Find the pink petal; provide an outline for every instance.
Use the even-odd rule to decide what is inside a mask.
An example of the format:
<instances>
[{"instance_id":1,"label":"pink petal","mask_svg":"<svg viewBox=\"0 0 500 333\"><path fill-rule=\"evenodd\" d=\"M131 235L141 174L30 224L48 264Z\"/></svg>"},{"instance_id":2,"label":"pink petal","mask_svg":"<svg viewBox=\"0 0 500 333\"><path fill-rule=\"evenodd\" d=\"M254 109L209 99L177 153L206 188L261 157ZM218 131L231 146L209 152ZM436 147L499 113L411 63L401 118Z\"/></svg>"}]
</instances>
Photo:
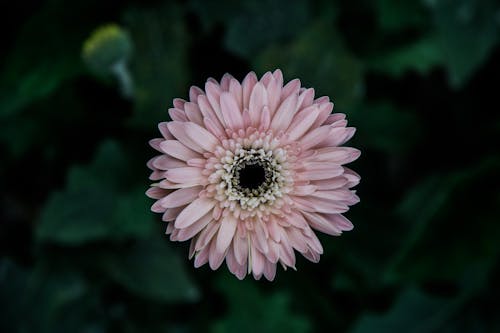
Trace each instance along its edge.
<instances>
[{"instance_id":1,"label":"pink petal","mask_svg":"<svg viewBox=\"0 0 500 333\"><path fill-rule=\"evenodd\" d=\"M222 78L220 84L222 91L229 91L230 81L234 79L232 75L228 73L225 73Z\"/></svg>"},{"instance_id":2,"label":"pink petal","mask_svg":"<svg viewBox=\"0 0 500 333\"><path fill-rule=\"evenodd\" d=\"M354 227L353 225L347 218L340 214L328 214L324 216L332 223L336 225L340 229L343 231L349 231L353 229Z\"/></svg>"},{"instance_id":3,"label":"pink petal","mask_svg":"<svg viewBox=\"0 0 500 333\"><path fill-rule=\"evenodd\" d=\"M306 160L311 161L326 161L335 163L339 165L349 163L355 160L360 156L361 152L357 149L349 147L326 147L317 149L315 155L314 155Z\"/></svg>"},{"instance_id":4,"label":"pink petal","mask_svg":"<svg viewBox=\"0 0 500 333\"><path fill-rule=\"evenodd\" d=\"M235 257L238 263L242 265L246 263L248 256L249 245L248 244L247 238L242 238L238 236L235 236L233 240L233 249Z\"/></svg>"},{"instance_id":5,"label":"pink petal","mask_svg":"<svg viewBox=\"0 0 500 333\"><path fill-rule=\"evenodd\" d=\"M181 168L177 168L166 171L165 176L169 181L176 183L180 183L197 185L201 185L206 178L202 173L202 169L195 167L183 167Z\"/></svg>"},{"instance_id":6,"label":"pink petal","mask_svg":"<svg viewBox=\"0 0 500 333\"><path fill-rule=\"evenodd\" d=\"M335 128L332 128L328 137L323 141L321 143L319 146L323 147L330 146L339 146L343 144L352 138L356 131L356 129L352 127L339 127Z\"/></svg>"},{"instance_id":7,"label":"pink petal","mask_svg":"<svg viewBox=\"0 0 500 333\"><path fill-rule=\"evenodd\" d=\"M275 277L276 273L276 265L275 263L271 263L268 261L266 261L264 269L264 275L268 281L273 281Z\"/></svg>"},{"instance_id":8,"label":"pink petal","mask_svg":"<svg viewBox=\"0 0 500 333\"><path fill-rule=\"evenodd\" d=\"M167 155L156 156L152 161L152 165L157 169L164 170L166 170L174 168L183 167L187 166L185 162Z\"/></svg>"},{"instance_id":9,"label":"pink petal","mask_svg":"<svg viewBox=\"0 0 500 333\"><path fill-rule=\"evenodd\" d=\"M199 95L203 95L204 93L204 91L198 87L196 86L191 86L189 92L189 97L191 102L196 103Z\"/></svg>"},{"instance_id":10,"label":"pink petal","mask_svg":"<svg viewBox=\"0 0 500 333\"><path fill-rule=\"evenodd\" d=\"M299 79L295 79L289 82L283 87L281 95L281 99L284 100L289 96L294 93L298 93L300 88L301 83Z\"/></svg>"},{"instance_id":11,"label":"pink petal","mask_svg":"<svg viewBox=\"0 0 500 333\"><path fill-rule=\"evenodd\" d=\"M194 266L195 268L199 268L200 267L208 262L208 260L210 249L209 247L206 247L196 254L194 262Z\"/></svg>"},{"instance_id":12,"label":"pink petal","mask_svg":"<svg viewBox=\"0 0 500 333\"><path fill-rule=\"evenodd\" d=\"M256 248L252 246L250 258L251 258L251 271L253 272L254 276L261 276L263 272L265 263L265 259L263 255Z\"/></svg>"},{"instance_id":13,"label":"pink petal","mask_svg":"<svg viewBox=\"0 0 500 333\"><path fill-rule=\"evenodd\" d=\"M223 92L220 97L221 107L221 111L226 124L227 124L228 128L235 130L243 128L243 120L242 116L241 111L235 99L231 94L227 92Z\"/></svg>"},{"instance_id":14,"label":"pink petal","mask_svg":"<svg viewBox=\"0 0 500 333\"><path fill-rule=\"evenodd\" d=\"M186 101L183 99L179 98L175 98L174 100L173 98L173 106L178 109L180 110L184 110L184 105Z\"/></svg>"},{"instance_id":15,"label":"pink petal","mask_svg":"<svg viewBox=\"0 0 500 333\"><path fill-rule=\"evenodd\" d=\"M267 92L264 86L260 81L254 87L250 97L249 104L249 112L251 121L253 126L258 127L258 122L260 118L260 114L264 106L267 105Z\"/></svg>"},{"instance_id":16,"label":"pink petal","mask_svg":"<svg viewBox=\"0 0 500 333\"><path fill-rule=\"evenodd\" d=\"M282 102L278 109L275 113L271 122L271 127L276 133L289 127L292 120L298 110L297 105L298 94L292 94Z\"/></svg>"},{"instance_id":17,"label":"pink petal","mask_svg":"<svg viewBox=\"0 0 500 333\"><path fill-rule=\"evenodd\" d=\"M339 165L334 164L325 162L306 162L302 164L304 165L304 170L297 172L299 179L308 180L316 180L327 179L335 177L341 175L345 170Z\"/></svg>"},{"instance_id":18,"label":"pink petal","mask_svg":"<svg viewBox=\"0 0 500 333\"><path fill-rule=\"evenodd\" d=\"M162 122L158 124L158 128L163 137L168 140L172 140L175 139L168 129L168 122Z\"/></svg>"},{"instance_id":19,"label":"pink petal","mask_svg":"<svg viewBox=\"0 0 500 333\"><path fill-rule=\"evenodd\" d=\"M254 72L249 72L251 73L247 74L242 83L243 97L243 108L249 108L250 97L255 85L258 81L257 77Z\"/></svg>"},{"instance_id":20,"label":"pink petal","mask_svg":"<svg viewBox=\"0 0 500 333\"><path fill-rule=\"evenodd\" d=\"M180 213L186 206L180 206L182 207L171 208L167 209L164 213L162 217L162 221L169 222L167 221L172 221L177 218L177 217Z\"/></svg>"},{"instance_id":21,"label":"pink petal","mask_svg":"<svg viewBox=\"0 0 500 333\"><path fill-rule=\"evenodd\" d=\"M330 190L343 187L344 186L348 183L348 181L343 175L341 176L340 176L328 179L313 181L312 184L319 190Z\"/></svg>"},{"instance_id":22,"label":"pink petal","mask_svg":"<svg viewBox=\"0 0 500 333\"><path fill-rule=\"evenodd\" d=\"M319 111L316 106L312 106L311 109L307 108L296 115L292 123L288 129L288 136L290 141L295 141L301 138L305 134L307 133L317 118L319 113Z\"/></svg>"},{"instance_id":23,"label":"pink petal","mask_svg":"<svg viewBox=\"0 0 500 333\"><path fill-rule=\"evenodd\" d=\"M334 104L330 102L326 103L323 103L318 106L320 112L318 117L312 127L314 128L323 125L328 117L331 113L334 107Z\"/></svg>"},{"instance_id":24,"label":"pink petal","mask_svg":"<svg viewBox=\"0 0 500 333\"><path fill-rule=\"evenodd\" d=\"M171 193L165 197L161 200L161 205L166 208L172 208L176 207L183 206L191 202L197 198L202 188L201 186L194 186L196 187L185 188L177 190Z\"/></svg>"},{"instance_id":25,"label":"pink petal","mask_svg":"<svg viewBox=\"0 0 500 333\"><path fill-rule=\"evenodd\" d=\"M324 215L315 213L306 212L302 212L308 221L312 228L324 233L335 236L341 235L342 231L334 222L324 217Z\"/></svg>"},{"instance_id":26,"label":"pink petal","mask_svg":"<svg viewBox=\"0 0 500 333\"><path fill-rule=\"evenodd\" d=\"M167 195L170 191L160 188L156 186L153 186L146 191L146 195L150 198L155 199L160 199Z\"/></svg>"},{"instance_id":27,"label":"pink petal","mask_svg":"<svg viewBox=\"0 0 500 333\"><path fill-rule=\"evenodd\" d=\"M269 110L271 115L275 113L281 100L281 91L282 87L280 82L273 77L272 77L269 83L269 85L267 85L267 92L268 104Z\"/></svg>"},{"instance_id":28,"label":"pink petal","mask_svg":"<svg viewBox=\"0 0 500 333\"><path fill-rule=\"evenodd\" d=\"M212 210L216 202L212 199L206 198L198 198L190 204L180 213L175 222L175 227L180 229L185 228L191 225L207 213Z\"/></svg>"},{"instance_id":29,"label":"pink petal","mask_svg":"<svg viewBox=\"0 0 500 333\"><path fill-rule=\"evenodd\" d=\"M225 256L225 252L221 252L217 251L216 245L216 241L212 240L210 244L209 259L209 265L212 270L216 270L219 268L223 261Z\"/></svg>"},{"instance_id":30,"label":"pink petal","mask_svg":"<svg viewBox=\"0 0 500 333\"><path fill-rule=\"evenodd\" d=\"M313 88L309 88L300 93L298 100L298 108L299 110L310 106L313 102L315 93Z\"/></svg>"},{"instance_id":31,"label":"pink petal","mask_svg":"<svg viewBox=\"0 0 500 333\"><path fill-rule=\"evenodd\" d=\"M202 148L194 141L187 135L185 128L185 123L180 122L176 121L173 121L168 123L168 128L173 135L183 144L190 149L199 153L203 153L204 152Z\"/></svg>"},{"instance_id":32,"label":"pink petal","mask_svg":"<svg viewBox=\"0 0 500 333\"><path fill-rule=\"evenodd\" d=\"M213 135L203 127L200 126L194 123L184 123L184 129L188 137L196 144L204 150L208 152L212 152L216 146L220 144L219 140Z\"/></svg>"},{"instance_id":33,"label":"pink petal","mask_svg":"<svg viewBox=\"0 0 500 333\"><path fill-rule=\"evenodd\" d=\"M193 237L206 227L209 223L213 222L213 220L210 212L209 212L199 219L194 223L188 227L179 230L178 236L178 240L180 241L184 241L189 239ZM194 248L194 243L193 246Z\"/></svg>"},{"instance_id":34,"label":"pink petal","mask_svg":"<svg viewBox=\"0 0 500 333\"><path fill-rule=\"evenodd\" d=\"M203 125L203 116L197 104L191 102L187 102L185 105L185 112L188 119L190 121L199 125Z\"/></svg>"},{"instance_id":35,"label":"pink petal","mask_svg":"<svg viewBox=\"0 0 500 333\"><path fill-rule=\"evenodd\" d=\"M160 143L160 147L163 151L171 156L181 160L186 161L193 158L200 158L201 156L194 151L188 148L180 142L176 140L166 140Z\"/></svg>"},{"instance_id":36,"label":"pink petal","mask_svg":"<svg viewBox=\"0 0 500 333\"><path fill-rule=\"evenodd\" d=\"M217 238L216 245L217 251L221 252L225 252L232 240L235 234L237 224L237 220L232 214L228 214L227 216L222 219Z\"/></svg>"},{"instance_id":37,"label":"pink petal","mask_svg":"<svg viewBox=\"0 0 500 333\"><path fill-rule=\"evenodd\" d=\"M230 82L229 88L229 92L233 95L240 109L244 109L243 102L243 93L241 84L235 79L233 77Z\"/></svg>"},{"instance_id":38,"label":"pink petal","mask_svg":"<svg viewBox=\"0 0 500 333\"><path fill-rule=\"evenodd\" d=\"M176 108L170 108L168 111L169 114L171 119L174 121L184 122L188 121L188 119L184 111Z\"/></svg>"},{"instance_id":39,"label":"pink petal","mask_svg":"<svg viewBox=\"0 0 500 333\"><path fill-rule=\"evenodd\" d=\"M325 140L328 136L331 130L332 129L328 126L322 126L312 130L303 136L301 140L300 139L301 146L303 150L306 150L315 146L319 143Z\"/></svg>"},{"instance_id":40,"label":"pink petal","mask_svg":"<svg viewBox=\"0 0 500 333\"><path fill-rule=\"evenodd\" d=\"M239 264L236 260L233 252L232 251L228 251L226 255L226 263L229 270L232 273L240 280L243 280L247 272L246 267L247 266Z\"/></svg>"}]
</instances>

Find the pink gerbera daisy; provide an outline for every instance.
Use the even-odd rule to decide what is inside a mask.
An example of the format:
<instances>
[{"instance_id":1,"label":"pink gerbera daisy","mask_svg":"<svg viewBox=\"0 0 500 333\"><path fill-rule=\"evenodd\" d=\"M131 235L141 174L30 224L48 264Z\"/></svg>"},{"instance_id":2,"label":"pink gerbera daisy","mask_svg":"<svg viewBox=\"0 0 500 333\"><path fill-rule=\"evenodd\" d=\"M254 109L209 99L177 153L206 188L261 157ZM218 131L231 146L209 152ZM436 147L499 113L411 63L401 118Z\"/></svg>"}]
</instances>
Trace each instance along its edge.
<instances>
[{"instance_id":1,"label":"pink gerbera daisy","mask_svg":"<svg viewBox=\"0 0 500 333\"><path fill-rule=\"evenodd\" d=\"M269 281L274 279L278 261L282 266L295 268L295 250L311 261L318 262L323 249L313 229L332 235L338 235L354 227L342 214L360 200L350 188L359 183L360 176L343 165L357 159L361 152L355 148L339 147L353 136L355 129L347 126L344 114L332 113L333 105L326 96L314 99L314 89L302 88L298 78L283 85L282 71L278 70L267 72L259 81L254 72L249 73L241 83L228 74L224 75L220 83L213 79L206 81L205 90L192 86L189 93L189 101L175 98L169 112L172 121L158 124L163 137L149 141L151 146L162 154L148 161L149 168L153 170L150 179L157 182L147 192L148 196L157 200L152 207L152 211L163 214L163 221L168 223L166 232L172 241L191 240L189 254L196 268L206 263L215 271L225 260L230 271L240 279L251 273L258 280L263 274Z\"/></svg>"}]
</instances>

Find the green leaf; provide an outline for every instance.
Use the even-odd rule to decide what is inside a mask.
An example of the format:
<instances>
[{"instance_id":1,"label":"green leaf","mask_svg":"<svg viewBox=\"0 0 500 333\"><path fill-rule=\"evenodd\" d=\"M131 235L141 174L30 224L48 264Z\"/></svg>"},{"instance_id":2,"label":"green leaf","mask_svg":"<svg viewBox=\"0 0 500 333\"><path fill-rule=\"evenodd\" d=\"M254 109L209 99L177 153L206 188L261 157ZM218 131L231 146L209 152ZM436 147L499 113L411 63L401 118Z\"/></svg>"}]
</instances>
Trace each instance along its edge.
<instances>
[{"instance_id":1,"label":"green leaf","mask_svg":"<svg viewBox=\"0 0 500 333\"><path fill-rule=\"evenodd\" d=\"M143 297L162 302L197 301L200 295L198 290L189 277L184 267L184 263L172 250L166 243L164 236L160 234L151 239L146 239L136 243L125 251L111 254L103 257L101 262L103 270L113 279L125 288L134 293Z\"/></svg>"},{"instance_id":2,"label":"green leaf","mask_svg":"<svg viewBox=\"0 0 500 333\"><path fill-rule=\"evenodd\" d=\"M422 134L422 127L418 119L415 114L407 111L398 109L394 105L386 103L378 103L380 104L366 105L361 106L349 114L351 123L357 128L357 132L356 136L358 141L367 147L391 154L403 154L411 150L418 141Z\"/></svg>"},{"instance_id":3,"label":"green leaf","mask_svg":"<svg viewBox=\"0 0 500 333\"><path fill-rule=\"evenodd\" d=\"M306 29L290 44L276 45L271 46L257 57L253 66L261 72L277 68L281 68L288 79L299 77L305 86L314 86L318 95L328 95L341 110L349 109L358 103L363 93L363 68L359 60L344 47L340 36L336 32L330 17L325 14L325 18L320 19Z\"/></svg>"},{"instance_id":4,"label":"green leaf","mask_svg":"<svg viewBox=\"0 0 500 333\"><path fill-rule=\"evenodd\" d=\"M459 88L464 84L489 56L490 52L499 41L500 26L498 22L498 14L500 10L500 4L494 0L428 0L427 2L433 14L437 32L437 36L445 57L450 81L453 87Z\"/></svg>"},{"instance_id":5,"label":"green leaf","mask_svg":"<svg viewBox=\"0 0 500 333\"><path fill-rule=\"evenodd\" d=\"M238 55L248 58L255 56L260 50L273 44L274 43L288 39L298 34L308 22L309 12L309 5L307 1L299 0L253 0L241 2L242 8L233 14L227 23L228 25L225 41L227 49Z\"/></svg>"},{"instance_id":6,"label":"green leaf","mask_svg":"<svg viewBox=\"0 0 500 333\"><path fill-rule=\"evenodd\" d=\"M269 294L264 294L256 288L255 282L250 280L238 281L232 277L219 280L219 288L224 293L229 304L229 308L226 316L216 322L212 328L212 332L216 333L237 332L243 333L260 332L266 333L277 332L283 332L298 333L311 331L311 324L307 318L295 313L291 309L291 300L289 294L282 290Z\"/></svg>"},{"instance_id":7,"label":"green leaf","mask_svg":"<svg viewBox=\"0 0 500 333\"><path fill-rule=\"evenodd\" d=\"M425 37L409 44L370 58L367 62L369 68L379 72L387 73L397 78L401 76L410 70L414 70L424 75L437 66L443 64L444 60L441 48L435 37Z\"/></svg>"},{"instance_id":8,"label":"green leaf","mask_svg":"<svg viewBox=\"0 0 500 333\"><path fill-rule=\"evenodd\" d=\"M135 111L130 123L133 127L152 129L158 122L167 120L167 110L173 98L187 95L189 87L188 48L189 38L185 24L182 18L184 14L181 8L173 4L169 4L153 9L131 9L125 12L124 17L125 26L130 33L134 46L134 56L131 63L131 70L135 86L134 96L135 100Z\"/></svg>"},{"instance_id":9,"label":"green leaf","mask_svg":"<svg viewBox=\"0 0 500 333\"><path fill-rule=\"evenodd\" d=\"M54 193L44 207L38 224L36 233L38 240L74 245L78 245L95 240L110 239L118 240L127 238L144 237L151 233L154 223L152 215L149 211L149 204L142 188L131 187L127 182L130 178L126 166L130 165L127 159L119 146L112 142L105 142L99 150L93 162L88 167L76 167L70 170L66 190Z\"/></svg>"},{"instance_id":10,"label":"green leaf","mask_svg":"<svg viewBox=\"0 0 500 333\"><path fill-rule=\"evenodd\" d=\"M16 37L13 47L7 55L0 71L0 119L17 113L30 104L46 97L53 93L62 83L84 72L80 57L80 36L87 23L82 23L81 18L86 16L85 12L89 6L82 11L80 5L76 4L69 9L66 5L64 15L60 11L60 4L48 3L43 6L24 24Z\"/></svg>"},{"instance_id":11,"label":"green leaf","mask_svg":"<svg viewBox=\"0 0 500 333\"><path fill-rule=\"evenodd\" d=\"M500 159L491 157L485 159L473 167L443 175L433 176L413 187L404 197L397 210L407 230L405 237L401 237L401 247L389 261L384 278L389 282L400 281L426 281L430 279L452 279L463 274L470 266L472 262L482 265L487 265L500 255L496 240L500 235L500 227L493 216L499 215L500 196L491 189L481 189L482 196L469 197L468 193L477 193L477 187L493 178L500 165Z\"/></svg>"},{"instance_id":12,"label":"green leaf","mask_svg":"<svg viewBox=\"0 0 500 333\"><path fill-rule=\"evenodd\" d=\"M428 332L436 332L436 326L441 323L441 312L448 310L443 308L447 304L446 300L428 295L414 288L409 288L400 294L390 311L384 314L366 314L360 317L351 331L353 333L365 333L378 332L382 333L397 332L421 333Z\"/></svg>"},{"instance_id":13,"label":"green leaf","mask_svg":"<svg viewBox=\"0 0 500 333\"><path fill-rule=\"evenodd\" d=\"M387 0L377 0L375 8L379 25L385 31L399 31L410 28L418 28L427 24L428 14L420 1L409 1Z\"/></svg>"}]
</instances>

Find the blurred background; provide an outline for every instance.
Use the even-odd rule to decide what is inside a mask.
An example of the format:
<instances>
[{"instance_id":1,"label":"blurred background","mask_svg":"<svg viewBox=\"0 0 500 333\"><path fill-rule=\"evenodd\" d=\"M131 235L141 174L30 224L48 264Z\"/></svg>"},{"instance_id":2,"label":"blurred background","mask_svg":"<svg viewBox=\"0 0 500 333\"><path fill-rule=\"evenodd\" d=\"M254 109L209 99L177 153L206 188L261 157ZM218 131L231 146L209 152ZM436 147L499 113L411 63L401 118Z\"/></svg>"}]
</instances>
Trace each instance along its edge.
<instances>
[{"instance_id":1,"label":"blurred background","mask_svg":"<svg viewBox=\"0 0 500 333\"><path fill-rule=\"evenodd\" d=\"M328 332L500 332L499 308L500 196L499 168L500 4L493 0L432 0L320 1L290 0L82 1L41 1L1 3L0 106L0 332ZM157 122L168 120L167 110L174 97L187 98L190 85L202 86L208 77L219 79L227 71L240 80L252 69L259 75L281 67L287 81L299 77L305 86L314 87L318 96L327 95L335 102L335 112L345 112L358 133L349 144L362 150L362 157L350 166L363 176L357 191L362 201L347 213L356 228L340 237L319 235L326 251L318 265L298 257L297 272L279 270L274 282L235 279L224 266L214 273L206 266L196 270L188 259L188 243L170 243L160 216L149 212L152 201L143 194L150 184L146 161L156 154L146 143L158 135Z\"/></svg>"}]
</instances>

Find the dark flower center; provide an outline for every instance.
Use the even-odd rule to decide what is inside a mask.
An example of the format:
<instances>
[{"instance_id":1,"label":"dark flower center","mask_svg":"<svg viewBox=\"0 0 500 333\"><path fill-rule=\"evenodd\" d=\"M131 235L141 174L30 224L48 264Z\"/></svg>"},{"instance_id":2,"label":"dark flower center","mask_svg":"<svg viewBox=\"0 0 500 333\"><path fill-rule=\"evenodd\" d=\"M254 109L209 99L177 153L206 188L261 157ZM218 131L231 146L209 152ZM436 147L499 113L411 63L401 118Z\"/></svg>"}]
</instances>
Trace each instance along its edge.
<instances>
[{"instance_id":1,"label":"dark flower center","mask_svg":"<svg viewBox=\"0 0 500 333\"><path fill-rule=\"evenodd\" d=\"M244 189L247 189L251 190L259 188L266 180L266 171L264 167L261 163L256 163L252 164L244 164L240 170L239 169L238 180L239 186Z\"/></svg>"}]
</instances>

